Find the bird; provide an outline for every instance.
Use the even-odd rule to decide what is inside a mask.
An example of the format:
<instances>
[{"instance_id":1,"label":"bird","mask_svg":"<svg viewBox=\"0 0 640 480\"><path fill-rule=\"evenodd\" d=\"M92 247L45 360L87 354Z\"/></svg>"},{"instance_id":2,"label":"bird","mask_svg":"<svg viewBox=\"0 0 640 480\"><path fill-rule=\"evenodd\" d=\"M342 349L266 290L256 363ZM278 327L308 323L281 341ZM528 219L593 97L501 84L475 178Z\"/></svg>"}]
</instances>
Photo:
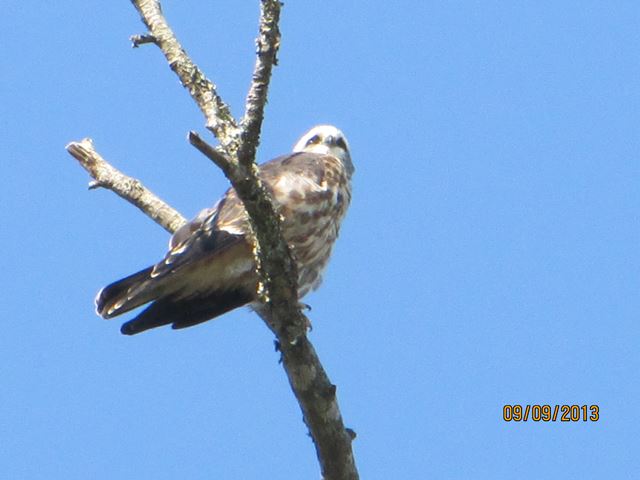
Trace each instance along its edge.
<instances>
[{"instance_id":1,"label":"bird","mask_svg":"<svg viewBox=\"0 0 640 480\"><path fill-rule=\"evenodd\" d=\"M171 237L168 251L160 262L110 284L98 292L95 301L97 314L108 320L147 304L142 312L122 325L121 332L126 335L134 335L150 329L171 324L173 329L180 329L200 324L244 305L259 309L258 282L247 213L235 190L231 187L213 207L202 210L195 218L178 229ZM282 219L282 234L289 246L297 266L299 299L318 287L351 200L351 180L354 170L346 137L338 128L330 125L319 125L312 128L297 141L292 152L259 165L257 174L271 194L276 209Z\"/></svg>"}]
</instances>

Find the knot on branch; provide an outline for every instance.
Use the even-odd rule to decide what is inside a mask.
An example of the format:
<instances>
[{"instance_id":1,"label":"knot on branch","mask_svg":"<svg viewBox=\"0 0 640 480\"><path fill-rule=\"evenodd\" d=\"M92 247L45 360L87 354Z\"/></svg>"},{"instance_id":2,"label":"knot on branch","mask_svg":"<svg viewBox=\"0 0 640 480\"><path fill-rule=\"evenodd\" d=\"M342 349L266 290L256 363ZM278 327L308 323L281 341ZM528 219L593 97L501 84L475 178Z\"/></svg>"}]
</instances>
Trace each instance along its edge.
<instances>
[{"instance_id":1,"label":"knot on branch","mask_svg":"<svg viewBox=\"0 0 640 480\"><path fill-rule=\"evenodd\" d=\"M133 48L137 48L145 44L150 44L150 43L158 45L158 39L154 35L150 34L137 34L131 36L130 39Z\"/></svg>"}]
</instances>

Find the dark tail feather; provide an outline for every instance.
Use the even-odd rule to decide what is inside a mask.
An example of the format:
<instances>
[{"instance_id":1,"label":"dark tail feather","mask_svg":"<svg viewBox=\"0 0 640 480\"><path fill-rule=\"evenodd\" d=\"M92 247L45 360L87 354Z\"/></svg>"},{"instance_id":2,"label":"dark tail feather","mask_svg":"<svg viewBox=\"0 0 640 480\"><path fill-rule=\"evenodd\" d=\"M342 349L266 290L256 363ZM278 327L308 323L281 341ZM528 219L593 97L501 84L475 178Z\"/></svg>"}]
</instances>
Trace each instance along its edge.
<instances>
[{"instance_id":1,"label":"dark tail feather","mask_svg":"<svg viewBox=\"0 0 640 480\"><path fill-rule=\"evenodd\" d=\"M154 267L149 267L113 283L103 288L98 294L95 301L97 313L104 318L111 318L133 309L150 300L138 302L126 302L120 307L110 312L110 309L122 299L136 286L149 278L151 272Z\"/></svg>"},{"instance_id":2,"label":"dark tail feather","mask_svg":"<svg viewBox=\"0 0 640 480\"><path fill-rule=\"evenodd\" d=\"M250 302L254 297L246 290L239 289L213 293L206 297L193 297L186 299L177 299L169 297L157 300L132 320L122 325L121 332L127 335L133 335L157 327L169 324L175 329L186 328L207 321Z\"/></svg>"}]
</instances>

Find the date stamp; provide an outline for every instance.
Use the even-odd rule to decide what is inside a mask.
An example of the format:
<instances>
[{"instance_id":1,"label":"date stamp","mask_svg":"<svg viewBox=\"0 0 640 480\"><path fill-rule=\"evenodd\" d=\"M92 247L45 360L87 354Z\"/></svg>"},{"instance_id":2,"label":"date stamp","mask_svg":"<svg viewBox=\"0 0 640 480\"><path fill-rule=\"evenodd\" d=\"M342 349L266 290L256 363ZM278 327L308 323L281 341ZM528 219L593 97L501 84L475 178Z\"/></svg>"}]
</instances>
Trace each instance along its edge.
<instances>
[{"instance_id":1,"label":"date stamp","mask_svg":"<svg viewBox=\"0 0 640 480\"><path fill-rule=\"evenodd\" d=\"M530 420L534 422L592 422L596 422L600 420L600 410L598 405L540 405L536 404L532 405L524 405L514 404L514 405L503 405L503 420L506 422L526 422Z\"/></svg>"}]
</instances>

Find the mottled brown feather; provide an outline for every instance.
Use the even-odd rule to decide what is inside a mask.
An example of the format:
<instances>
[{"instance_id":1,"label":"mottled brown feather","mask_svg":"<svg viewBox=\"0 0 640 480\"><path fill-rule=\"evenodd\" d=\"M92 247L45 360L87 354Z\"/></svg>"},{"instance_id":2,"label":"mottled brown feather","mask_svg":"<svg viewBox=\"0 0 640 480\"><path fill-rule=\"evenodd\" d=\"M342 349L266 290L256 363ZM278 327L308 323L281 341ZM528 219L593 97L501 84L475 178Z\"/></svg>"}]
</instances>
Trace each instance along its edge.
<instances>
[{"instance_id":1,"label":"mottled brown feather","mask_svg":"<svg viewBox=\"0 0 640 480\"><path fill-rule=\"evenodd\" d=\"M135 318L122 326L124 334L133 334L162 325L172 324L174 328L182 328L200 323L255 300L257 277L254 270L253 255L247 237L249 227L247 214L235 191L230 188L215 206L201 211L196 218L176 231L169 242L170 250L161 262L106 287L99 293L96 301L98 314L109 319L147 303L154 302ZM342 219L350 202L350 174L336 157L308 152L300 152L277 158L260 166L259 175L273 196L276 205L284 219L283 233L298 264L300 297L319 285L322 271L326 265Z\"/></svg>"}]
</instances>

